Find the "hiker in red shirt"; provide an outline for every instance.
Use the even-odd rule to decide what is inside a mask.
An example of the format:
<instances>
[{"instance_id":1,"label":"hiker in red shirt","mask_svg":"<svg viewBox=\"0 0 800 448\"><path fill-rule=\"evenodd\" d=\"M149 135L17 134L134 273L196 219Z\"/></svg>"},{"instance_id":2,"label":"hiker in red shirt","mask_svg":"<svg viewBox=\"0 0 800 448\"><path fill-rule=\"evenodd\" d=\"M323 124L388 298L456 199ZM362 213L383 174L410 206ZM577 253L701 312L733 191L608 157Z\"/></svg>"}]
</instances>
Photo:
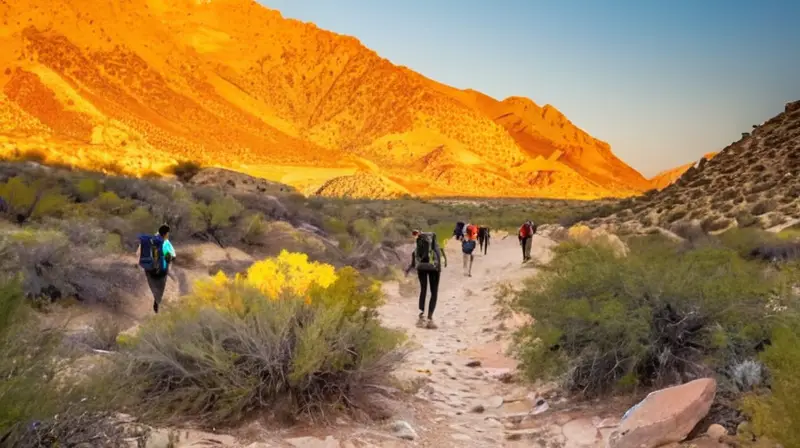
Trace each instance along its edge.
<instances>
[{"instance_id":1,"label":"hiker in red shirt","mask_svg":"<svg viewBox=\"0 0 800 448\"><path fill-rule=\"evenodd\" d=\"M477 244L476 240L477 234L477 226L468 223L465 230L464 237L462 241L463 265L465 275L471 278L471 271L474 258L474 254L473 253Z\"/></svg>"},{"instance_id":2,"label":"hiker in red shirt","mask_svg":"<svg viewBox=\"0 0 800 448\"><path fill-rule=\"evenodd\" d=\"M518 232L518 237L522 248L523 256L523 263L529 261L531 258L532 238L536 231L536 225L532 221L528 220L521 226Z\"/></svg>"}]
</instances>

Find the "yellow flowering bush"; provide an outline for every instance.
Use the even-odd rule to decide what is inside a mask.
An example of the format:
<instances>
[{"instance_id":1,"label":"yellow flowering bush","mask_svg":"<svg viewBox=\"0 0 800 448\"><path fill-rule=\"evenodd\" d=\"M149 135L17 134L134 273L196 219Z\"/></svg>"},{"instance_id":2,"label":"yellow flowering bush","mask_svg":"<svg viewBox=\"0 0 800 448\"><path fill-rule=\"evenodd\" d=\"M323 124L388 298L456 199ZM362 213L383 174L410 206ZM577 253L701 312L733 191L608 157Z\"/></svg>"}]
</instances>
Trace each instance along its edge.
<instances>
[{"instance_id":1,"label":"yellow flowering bush","mask_svg":"<svg viewBox=\"0 0 800 448\"><path fill-rule=\"evenodd\" d=\"M383 297L379 283L363 276L351 266L336 270L333 266L309 261L305 254L284 251L278 257L261 260L233 279L221 273L196 284L193 293L186 298L188 305L165 310L146 322L134 337L122 341L120 362L125 370L125 392L132 395L135 408L143 418L162 423L172 418L192 417L209 426L238 422L255 410L279 408L294 414L358 406L363 385L386 383L393 369L404 357L402 333L382 327L376 311Z\"/></svg>"},{"instance_id":2,"label":"yellow flowering bush","mask_svg":"<svg viewBox=\"0 0 800 448\"><path fill-rule=\"evenodd\" d=\"M331 265L309 261L307 254L290 252L283 250L277 257L264 259L253 264L244 275L238 274L232 280L221 271L211 278L196 282L193 294L188 297L190 307L200 307L210 305L223 309L243 311L242 290L251 287L269 299L276 300L285 294L303 297L310 303L312 289L319 289L316 294L322 296L321 292L335 284L338 278L335 268ZM352 280L352 274L348 273L348 279Z\"/></svg>"}]
</instances>

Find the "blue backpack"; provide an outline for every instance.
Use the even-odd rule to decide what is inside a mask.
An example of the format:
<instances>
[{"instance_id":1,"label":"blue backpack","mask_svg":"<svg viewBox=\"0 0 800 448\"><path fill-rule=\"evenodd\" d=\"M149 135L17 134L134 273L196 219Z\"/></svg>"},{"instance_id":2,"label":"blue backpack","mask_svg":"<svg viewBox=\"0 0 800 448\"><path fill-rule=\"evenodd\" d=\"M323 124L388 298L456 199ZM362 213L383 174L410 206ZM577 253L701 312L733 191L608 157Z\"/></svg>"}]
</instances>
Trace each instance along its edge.
<instances>
[{"instance_id":1,"label":"blue backpack","mask_svg":"<svg viewBox=\"0 0 800 448\"><path fill-rule=\"evenodd\" d=\"M463 240L462 245L462 252L466 254L471 254L474 250L476 246L476 244L475 240Z\"/></svg>"},{"instance_id":2,"label":"blue backpack","mask_svg":"<svg viewBox=\"0 0 800 448\"><path fill-rule=\"evenodd\" d=\"M139 261L139 265L148 273L154 275L164 274L167 268L163 251L164 239L159 235L153 235L141 234L139 237L139 243L141 248Z\"/></svg>"}]
</instances>

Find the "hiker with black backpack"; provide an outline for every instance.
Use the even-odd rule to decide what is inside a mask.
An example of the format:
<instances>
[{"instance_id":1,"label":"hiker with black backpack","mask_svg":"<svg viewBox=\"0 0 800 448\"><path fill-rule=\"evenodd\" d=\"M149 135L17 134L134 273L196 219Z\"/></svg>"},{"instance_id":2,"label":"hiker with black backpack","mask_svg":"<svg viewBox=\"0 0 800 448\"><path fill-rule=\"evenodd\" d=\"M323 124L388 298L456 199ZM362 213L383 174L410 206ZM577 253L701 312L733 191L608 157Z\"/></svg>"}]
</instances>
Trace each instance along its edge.
<instances>
[{"instance_id":1,"label":"hiker with black backpack","mask_svg":"<svg viewBox=\"0 0 800 448\"><path fill-rule=\"evenodd\" d=\"M461 241L463 239L464 235L465 223L461 221L457 222L453 232L453 237L457 240Z\"/></svg>"},{"instance_id":2,"label":"hiker with black backpack","mask_svg":"<svg viewBox=\"0 0 800 448\"><path fill-rule=\"evenodd\" d=\"M165 291L169 266L172 261L176 258L176 253L174 248L169 240L170 227L165 224L160 227L156 235L143 234L139 236L139 246L137 250L137 255L139 259L139 266L144 270L148 285L153 295L154 299L153 310L157 314Z\"/></svg>"},{"instance_id":3,"label":"hiker with black backpack","mask_svg":"<svg viewBox=\"0 0 800 448\"><path fill-rule=\"evenodd\" d=\"M411 263L405 270L406 277L412 269L416 268L420 285L419 308L420 312L418 316L417 326L432 329L438 328L433 321L433 317L438 297L438 289L441 273L442 263L441 250L435 233L429 232L424 233L414 229L411 234L415 239L415 248L412 254ZM430 298L427 309L427 323L425 317L427 286L430 285Z\"/></svg>"}]
</instances>

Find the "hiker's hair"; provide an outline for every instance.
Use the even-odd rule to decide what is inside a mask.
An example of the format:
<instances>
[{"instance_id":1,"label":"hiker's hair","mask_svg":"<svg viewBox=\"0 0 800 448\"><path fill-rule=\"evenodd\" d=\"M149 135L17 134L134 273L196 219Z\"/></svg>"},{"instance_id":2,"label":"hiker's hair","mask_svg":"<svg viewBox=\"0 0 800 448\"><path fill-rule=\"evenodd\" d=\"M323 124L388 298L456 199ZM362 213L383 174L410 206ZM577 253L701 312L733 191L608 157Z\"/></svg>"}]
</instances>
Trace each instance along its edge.
<instances>
[{"instance_id":1,"label":"hiker's hair","mask_svg":"<svg viewBox=\"0 0 800 448\"><path fill-rule=\"evenodd\" d=\"M167 224L163 224L165 225L160 226L158 230L158 234L163 237L164 236L165 236L170 232L170 228Z\"/></svg>"}]
</instances>

